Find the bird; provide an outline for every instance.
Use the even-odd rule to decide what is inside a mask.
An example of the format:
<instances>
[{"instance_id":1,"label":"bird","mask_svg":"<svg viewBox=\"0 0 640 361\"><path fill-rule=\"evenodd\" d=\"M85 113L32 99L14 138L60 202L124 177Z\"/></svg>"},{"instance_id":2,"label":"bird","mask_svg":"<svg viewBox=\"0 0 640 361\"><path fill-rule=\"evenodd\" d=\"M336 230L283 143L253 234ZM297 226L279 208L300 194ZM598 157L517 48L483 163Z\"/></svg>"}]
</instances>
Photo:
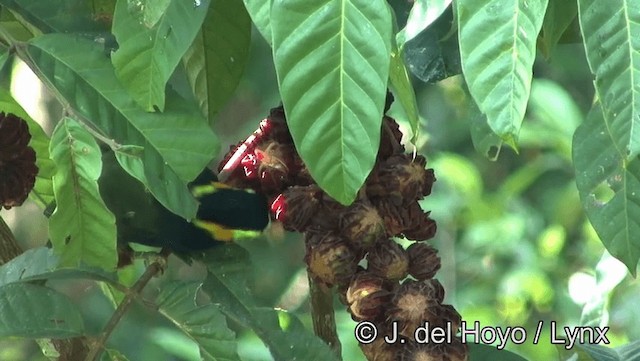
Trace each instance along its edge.
<instances>
[{"instance_id":1,"label":"bird","mask_svg":"<svg viewBox=\"0 0 640 361\"><path fill-rule=\"evenodd\" d=\"M216 175L212 170L205 168L188 186L199 204L196 216L193 220L187 220L165 208L144 185L125 171L117 161L113 151L105 151L103 155L103 171L99 181L100 194L107 207L115 215L118 238L119 252L124 248L130 250L129 243L135 243L167 249L178 255L187 255L192 252L204 251L218 245L230 242L238 238L257 237L269 225L269 209L266 197L251 190L234 188L219 182Z\"/></svg>"}]
</instances>

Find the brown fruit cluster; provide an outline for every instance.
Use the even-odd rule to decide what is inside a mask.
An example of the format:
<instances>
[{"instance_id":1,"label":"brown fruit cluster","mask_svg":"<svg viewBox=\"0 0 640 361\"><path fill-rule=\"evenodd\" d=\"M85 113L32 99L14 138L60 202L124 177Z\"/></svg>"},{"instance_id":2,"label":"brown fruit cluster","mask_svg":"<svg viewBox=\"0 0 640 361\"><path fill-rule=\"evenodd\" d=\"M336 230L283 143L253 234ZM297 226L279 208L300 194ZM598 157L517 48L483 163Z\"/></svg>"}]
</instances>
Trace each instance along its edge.
<instances>
[{"instance_id":1,"label":"brown fruit cluster","mask_svg":"<svg viewBox=\"0 0 640 361\"><path fill-rule=\"evenodd\" d=\"M435 249L423 241L432 238L436 231L436 224L417 202L430 194L435 178L433 169L426 169L427 162L424 157L405 154L401 142L402 134L395 120L385 115L382 122L381 142L375 166L354 203L344 207L325 193L316 185L296 151L287 128L283 108L275 108L246 141L233 146L220 165L221 178L232 186L251 188L266 195L271 201L272 218L282 223L286 230L304 233L306 248L305 260L309 271L316 281L337 289L343 302L355 321L373 321L381 335L392 334L394 327L405 342L392 345L385 344L380 336L376 342L360 345L368 360L429 360L458 361L467 360L467 347L455 337L462 318L451 305L443 305L444 290L441 284L433 278L440 267L440 260ZM453 341L448 344L420 344L414 340L414 331L424 325L426 321L433 327L451 328ZM392 237L403 237L416 241L406 249L394 241ZM388 97L387 108L393 99Z\"/></svg>"},{"instance_id":2,"label":"brown fruit cluster","mask_svg":"<svg viewBox=\"0 0 640 361\"><path fill-rule=\"evenodd\" d=\"M21 205L26 199L29 193L33 189L35 182L35 178L38 172L37 166L35 165L36 157L35 151L28 145L31 138L26 121L11 113L7 114L0 112L0 205L6 209Z\"/></svg>"}]
</instances>

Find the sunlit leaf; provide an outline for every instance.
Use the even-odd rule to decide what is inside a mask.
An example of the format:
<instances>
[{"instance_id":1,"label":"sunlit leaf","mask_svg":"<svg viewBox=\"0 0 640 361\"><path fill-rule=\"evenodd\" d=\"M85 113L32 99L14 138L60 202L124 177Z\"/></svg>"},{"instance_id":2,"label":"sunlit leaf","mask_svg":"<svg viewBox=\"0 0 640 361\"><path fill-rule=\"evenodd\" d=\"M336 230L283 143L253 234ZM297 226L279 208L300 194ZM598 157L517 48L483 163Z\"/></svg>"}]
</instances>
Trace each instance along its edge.
<instances>
[{"instance_id":1,"label":"sunlit leaf","mask_svg":"<svg viewBox=\"0 0 640 361\"><path fill-rule=\"evenodd\" d=\"M632 161L640 152L640 7L635 0L614 0L605 2L594 0L578 0L580 22L587 56L591 71L595 76L595 86L603 111L605 121L612 133L612 139L620 151L626 153L625 159Z\"/></svg>"},{"instance_id":2,"label":"sunlit leaf","mask_svg":"<svg viewBox=\"0 0 640 361\"><path fill-rule=\"evenodd\" d=\"M624 263L631 273L635 275L637 263L640 256L640 240L636 236L640 231L640 158L636 157L629 161L625 149L620 147L620 140L612 127L603 117L601 107L597 104L590 112L586 120L576 130L573 140L573 161L576 173L576 182L582 203L587 215L598 235L609 252Z\"/></svg>"},{"instance_id":3,"label":"sunlit leaf","mask_svg":"<svg viewBox=\"0 0 640 361\"><path fill-rule=\"evenodd\" d=\"M137 168L125 167L128 172L139 179L143 178L152 194L167 208L187 219L192 219L196 214L197 205L186 185L197 176L211 159L218 147L218 141L197 108L181 100L179 96L173 95L167 98L167 107L164 113L147 113L138 107L116 78L113 69L100 44L78 37L61 34L50 34L34 39L27 50L36 68L36 73L50 84L86 122L120 145L134 145L143 148L142 153L136 155L143 164L144 175L139 174Z\"/></svg>"},{"instance_id":4,"label":"sunlit leaf","mask_svg":"<svg viewBox=\"0 0 640 361\"><path fill-rule=\"evenodd\" d=\"M609 325L609 317L610 297L615 288L624 280L627 275L627 269L622 263L605 251L596 267L596 288L591 291L591 299L584 305L581 316L580 325L592 327L604 327Z\"/></svg>"},{"instance_id":5,"label":"sunlit leaf","mask_svg":"<svg viewBox=\"0 0 640 361\"><path fill-rule=\"evenodd\" d=\"M405 43L403 48L405 60L411 73L424 82L431 83L462 73L461 64L457 33L451 29L455 26L453 19L453 12L452 8L447 8L441 16L431 25L413 38Z\"/></svg>"},{"instance_id":6,"label":"sunlit leaf","mask_svg":"<svg viewBox=\"0 0 640 361\"><path fill-rule=\"evenodd\" d=\"M31 138L29 145L36 151L36 165L38 168L38 173L36 177L36 181L30 197L43 209L54 200L53 190L52 177L55 172L55 165L49 155L49 138L38 123L33 120L12 97L9 91L0 88L0 112L12 113L26 120L28 125Z\"/></svg>"},{"instance_id":7,"label":"sunlit leaf","mask_svg":"<svg viewBox=\"0 0 640 361\"><path fill-rule=\"evenodd\" d=\"M236 350L235 334L227 327L226 320L215 305L211 303L198 306L195 301L196 296L201 284L197 282L189 283L172 283L164 286L156 301L159 312L167 318L183 332L199 345L202 358L206 360L239 360Z\"/></svg>"},{"instance_id":8,"label":"sunlit leaf","mask_svg":"<svg viewBox=\"0 0 640 361\"><path fill-rule=\"evenodd\" d=\"M52 136L50 151L51 156L57 167L57 171L53 178L54 191L57 207L50 219L49 231L52 244L61 257L61 265L77 265L84 264L109 270L114 269L117 262L115 217L107 208L100 196L97 181L100 175L102 165L100 149L92 136L75 121L66 117L56 127Z\"/></svg>"},{"instance_id":9,"label":"sunlit leaf","mask_svg":"<svg viewBox=\"0 0 640 361\"><path fill-rule=\"evenodd\" d=\"M27 283L14 283L0 287L0 333L0 337L53 338L66 338L81 335L84 328L82 319L78 309L68 297L52 289Z\"/></svg>"},{"instance_id":10,"label":"sunlit leaf","mask_svg":"<svg viewBox=\"0 0 640 361\"><path fill-rule=\"evenodd\" d=\"M489 159L495 161L498 157L502 148L503 142L492 130L488 124L486 115L481 113L475 104L471 104L470 111L472 115L470 129L471 136L474 147L477 151Z\"/></svg>"},{"instance_id":11,"label":"sunlit leaf","mask_svg":"<svg viewBox=\"0 0 640 361\"><path fill-rule=\"evenodd\" d=\"M251 20L248 15L241 0L229 0L225 1L214 1L210 7L201 30L183 58L189 82L203 112L211 123L214 117L232 96L241 78L248 58L251 35Z\"/></svg>"},{"instance_id":12,"label":"sunlit leaf","mask_svg":"<svg viewBox=\"0 0 640 361\"><path fill-rule=\"evenodd\" d=\"M207 13L209 0L198 1L198 5L191 1L177 0L132 2L128 0L118 0L113 21L113 32L120 46L111 58L118 78L142 108L150 112L157 108L163 112L165 107L165 88L170 76L197 35Z\"/></svg>"},{"instance_id":13,"label":"sunlit leaf","mask_svg":"<svg viewBox=\"0 0 640 361\"><path fill-rule=\"evenodd\" d=\"M400 31L396 36L396 39L400 48L403 48L404 43L412 39L424 30L443 14L446 9L451 5L452 0L418 0L413 3L405 28Z\"/></svg>"},{"instance_id":14,"label":"sunlit leaf","mask_svg":"<svg viewBox=\"0 0 640 361\"><path fill-rule=\"evenodd\" d=\"M379 145L382 114L384 106L389 72L392 22L386 2L382 0L297 0L291 1L275 0L271 10L274 56L283 104L288 118L288 124L298 151L316 182L333 198L344 204L351 203L373 167Z\"/></svg>"},{"instance_id":15,"label":"sunlit leaf","mask_svg":"<svg viewBox=\"0 0 640 361\"><path fill-rule=\"evenodd\" d=\"M541 27L548 0L535 1L519 0L456 0L459 32L459 41L463 72L472 96L482 112L487 115L487 121L492 130L508 144L514 146L524 115L529 97L532 77L532 68L536 53L536 40Z\"/></svg>"},{"instance_id":16,"label":"sunlit leaf","mask_svg":"<svg viewBox=\"0 0 640 361\"><path fill-rule=\"evenodd\" d=\"M395 45L391 54L391 64L389 77L390 83L394 91L397 100L401 103L411 127L412 135L412 140L414 144L417 139L420 122L415 92L399 49Z\"/></svg>"}]
</instances>

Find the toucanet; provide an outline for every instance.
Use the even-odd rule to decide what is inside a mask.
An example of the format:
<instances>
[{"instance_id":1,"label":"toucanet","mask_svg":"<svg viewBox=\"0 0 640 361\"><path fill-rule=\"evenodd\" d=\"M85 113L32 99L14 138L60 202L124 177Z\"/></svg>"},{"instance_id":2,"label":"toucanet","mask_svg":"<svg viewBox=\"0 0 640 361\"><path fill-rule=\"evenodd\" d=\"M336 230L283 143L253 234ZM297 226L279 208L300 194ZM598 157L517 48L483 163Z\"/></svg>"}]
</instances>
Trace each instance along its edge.
<instances>
[{"instance_id":1,"label":"toucanet","mask_svg":"<svg viewBox=\"0 0 640 361\"><path fill-rule=\"evenodd\" d=\"M138 243L151 246L167 248L177 253L185 253L204 250L223 242L227 242L239 238L258 236L269 223L268 206L266 198L262 195L249 190L232 188L217 181L216 175L207 168L189 185L191 192L200 203L195 220L187 220L169 211L147 190L143 184L124 171L110 150L103 153L103 173L99 180L100 192L106 205L115 215L117 226L119 244Z\"/></svg>"}]
</instances>

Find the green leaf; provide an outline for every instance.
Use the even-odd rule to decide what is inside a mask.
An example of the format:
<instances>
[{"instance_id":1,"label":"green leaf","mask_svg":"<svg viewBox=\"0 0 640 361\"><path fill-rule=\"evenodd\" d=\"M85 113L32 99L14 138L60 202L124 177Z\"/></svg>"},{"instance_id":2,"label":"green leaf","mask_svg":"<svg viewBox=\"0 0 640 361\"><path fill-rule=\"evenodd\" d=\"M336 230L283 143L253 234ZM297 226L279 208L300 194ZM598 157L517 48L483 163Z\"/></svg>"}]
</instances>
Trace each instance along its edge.
<instances>
[{"instance_id":1,"label":"green leaf","mask_svg":"<svg viewBox=\"0 0 640 361\"><path fill-rule=\"evenodd\" d=\"M467 342L469 350L469 360L478 361L492 361L496 360L505 361L528 361L520 356L516 354L506 350L499 350L494 346L471 342Z\"/></svg>"},{"instance_id":2,"label":"green leaf","mask_svg":"<svg viewBox=\"0 0 640 361\"><path fill-rule=\"evenodd\" d=\"M209 0L198 1L196 6L193 1L176 0L152 1L139 1L119 0L116 5L113 22L113 32L120 46L111 58L118 78L140 106L147 111L152 112L156 108L164 112L165 104L165 87L170 77L202 26L209 6Z\"/></svg>"},{"instance_id":3,"label":"green leaf","mask_svg":"<svg viewBox=\"0 0 640 361\"><path fill-rule=\"evenodd\" d=\"M201 30L183 58L184 63L190 84L202 111L211 124L214 117L232 96L239 83L248 59L251 36L251 20L241 0L229 0L225 1L215 1L210 7Z\"/></svg>"},{"instance_id":4,"label":"green leaf","mask_svg":"<svg viewBox=\"0 0 640 361\"><path fill-rule=\"evenodd\" d=\"M452 0L418 0L413 3L405 28L400 31L396 36L396 39L400 48L402 48L406 42L414 38L440 17L451 4Z\"/></svg>"},{"instance_id":5,"label":"green leaf","mask_svg":"<svg viewBox=\"0 0 640 361\"><path fill-rule=\"evenodd\" d=\"M21 23L11 11L5 8L0 8L0 27L14 39L18 41L26 41L33 37L34 35L26 26Z\"/></svg>"},{"instance_id":6,"label":"green leaf","mask_svg":"<svg viewBox=\"0 0 640 361\"><path fill-rule=\"evenodd\" d=\"M276 0L271 8L274 56L283 103L288 119L288 124L298 151L314 179L330 196L344 204L350 204L372 169L379 145L381 122L385 100L390 61L392 20L386 2L382 0L294 0L290 1Z\"/></svg>"},{"instance_id":7,"label":"green leaf","mask_svg":"<svg viewBox=\"0 0 640 361\"><path fill-rule=\"evenodd\" d=\"M114 273L108 273L101 269L86 266L74 267L65 267L60 264L60 258L52 249L45 247L31 249L26 251L6 264L0 267L0 285L18 282L29 282L39 280L64 279L76 279L81 278L112 283L117 282L117 278Z\"/></svg>"},{"instance_id":8,"label":"green leaf","mask_svg":"<svg viewBox=\"0 0 640 361\"><path fill-rule=\"evenodd\" d=\"M104 17L103 9L94 5L95 1L79 0L59 0L54 3L46 1L32 0L0 0L0 4L11 10L42 32L46 33L61 32L70 33L74 32L87 34L94 33L108 32L110 27L110 19Z\"/></svg>"},{"instance_id":9,"label":"green leaf","mask_svg":"<svg viewBox=\"0 0 640 361\"><path fill-rule=\"evenodd\" d=\"M433 83L441 80L461 73L461 64L457 33L451 30L453 25L455 31L453 9L448 7L443 14L432 24L425 30L412 39L406 42L403 47L404 57L410 71L423 82L429 83Z\"/></svg>"},{"instance_id":10,"label":"green leaf","mask_svg":"<svg viewBox=\"0 0 640 361\"><path fill-rule=\"evenodd\" d=\"M407 116L412 132L412 142L415 143L417 139L420 122L415 92L401 54L399 49L394 45L391 55L391 64L389 77L390 83Z\"/></svg>"},{"instance_id":11,"label":"green leaf","mask_svg":"<svg viewBox=\"0 0 640 361\"><path fill-rule=\"evenodd\" d=\"M198 282L182 283L175 282L164 286L156 301L159 312L166 317L182 331L199 345L202 358L206 360L239 360L236 349L235 334L227 326L225 317L220 312L217 306L211 303L198 306L195 301L196 296L201 284Z\"/></svg>"},{"instance_id":12,"label":"green leaf","mask_svg":"<svg viewBox=\"0 0 640 361\"><path fill-rule=\"evenodd\" d=\"M109 270L115 268L117 262L115 217L107 208L100 196L97 181L100 175L102 166L101 151L93 137L75 121L66 117L56 127L52 136L50 152L58 170L53 178L54 191L57 207L50 219L49 232L54 249L61 255L61 265L77 265L84 264Z\"/></svg>"},{"instance_id":13,"label":"green leaf","mask_svg":"<svg viewBox=\"0 0 640 361\"><path fill-rule=\"evenodd\" d=\"M275 360L316 360L320 354L323 360L331 361L336 359L330 348L318 338L304 328L300 322L292 315L279 313L272 309L259 308L251 301L256 298L249 292L247 278L251 271L251 267L247 253L237 245L230 244L219 246L203 255L201 260L207 268L207 277L202 286L203 290L227 317L240 324L253 330L269 349ZM289 321L284 323L279 321L284 317Z\"/></svg>"},{"instance_id":14,"label":"green leaf","mask_svg":"<svg viewBox=\"0 0 640 361\"><path fill-rule=\"evenodd\" d=\"M246 8L254 24L260 33L269 45L272 45L271 15L271 7L273 0L243 0Z\"/></svg>"},{"instance_id":15,"label":"green leaf","mask_svg":"<svg viewBox=\"0 0 640 361\"><path fill-rule=\"evenodd\" d=\"M84 329L83 322L77 307L64 295L52 289L27 283L16 283L0 286L0 337L53 338L67 338L81 335Z\"/></svg>"},{"instance_id":16,"label":"green leaf","mask_svg":"<svg viewBox=\"0 0 640 361\"><path fill-rule=\"evenodd\" d=\"M604 327L609 325L609 309L610 305L609 300L616 287L624 280L627 275L627 270L623 264L611 256L608 252L605 252L596 266L596 287L591 292L591 299L584 305L581 316L580 323L581 326L595 327Z\"/></svg>"},{"instance_id":17,"label":"green leaf","mask_svg":"<svg viewBox=\"0 0 640 361\"><path fill-rule=\"evenodd\" d=\"M577 361L623 361L634 360L640 357L640 341L635 341L620 347L614 348L609 348L604 346L592 344L576 344L579 351Z\"/></svg>"},{"instance_id":18,"label":"green leaf","mask_svg":"<svg viewBox=\"0 0 640 361\"><path fill-rule=\"evenodd\" d=\"M503 141L493 132L488 123L486 115L481 113L475 104L470 104L471 122L470 131L473 144L476 151L480 153L490 160L495 161L499 156L503 143Z\"/></svg>"},{"instance_id":19,"label":"green leaf","mask_svg":"<svg viewBox=\"0 0 640 361\"><path fill-rule=\"evenodd\" d=\"M606 123L613 133L613 139L619 150L626 153L625 158L630 161L640 154L640 8L634 0L614 0L605 2L593 0L579 0L578 4L580 21L587 57L591 71L595 76L595 88L603 110Z\"/></svg>"},{"instance_id":20,"label":"green leaf","mask_svg":"<svg viewBox=\"0 0 640 361\"><path fill-rule=\"evenodd\" d=\"M598 235L609 252L624 263L631 273L635 275L637 262L640 257L640 241L635 235L640 234L640 157L629 161L625 150L619 146L619 139L615 133L616 129L603 118L601 107L597 105L592 108L584 123L579 126L574 135L573 142L573 161L576 173L576 182L582 204L590 221Z\"/></svg>"},{"instance_id":21,"label":"green leaf","mask_svg":"<svg viewBox=\"0 0 640 361\"><path fill-rule=\"evenodd\" d=\"M31 136L30 145L36 153L36 165L38 168L38 173L36 177L36 181L30 197L43 209L52 202L54 198L52 178L56 171L54 162L50 159L49 150L49 138L38 123L34 121L12 97L9 91L0 87L0 112L12 113L22 118L27 122Z\"/></svg>"},{"instance_id":22,"label":"green leaf","mask_svg":"<svg viewBox=\"0 0 640 361\"><path fill-rule=\"evenodd\" d=\"M549 2L542 26L542 34L541 49L543 54L548 58L558 43L562 36L577 16L577 1L555 0L549 0Z\"/></svg>"},{"instance_id":23,"label":"green leaf","mask_svg":"<svg viewBox=\"0 0 640 361\"><path fill-rule=\"evenodd\" d=\"M139 174L139 170L123 165L130 174L139 179L143 178L152 194L167 208L186 219L193 219L197 209L197 203L187 188L187 183L194 179L212 158L218 147L218 141L199 111L174 95L167 97L167 106L164 113L147 113L138 107L116 78L113 69L100 44L77 36L58 34L49 34L34 39L27 49L37 74L53 88L83 120L120 145L131 145L144 148L143 152L135 155L143 165L144 174Z\"/></svg>"},{"instance_id":24,"label":"green leaf","mask_svg":"<svg viewBox=\"0 0 640 361\"><path fill-rule=\"evenodd\" d=\"M463 72L472 96L482 112L487 115L488 123L493 131L509 144L514 147L525 112L530 92L532 76L532 68L536 52L536 40L541 27L548 0L535 1L517 0L456 0L459 32L459 41Z\"/></svg>"}]
</instances>

